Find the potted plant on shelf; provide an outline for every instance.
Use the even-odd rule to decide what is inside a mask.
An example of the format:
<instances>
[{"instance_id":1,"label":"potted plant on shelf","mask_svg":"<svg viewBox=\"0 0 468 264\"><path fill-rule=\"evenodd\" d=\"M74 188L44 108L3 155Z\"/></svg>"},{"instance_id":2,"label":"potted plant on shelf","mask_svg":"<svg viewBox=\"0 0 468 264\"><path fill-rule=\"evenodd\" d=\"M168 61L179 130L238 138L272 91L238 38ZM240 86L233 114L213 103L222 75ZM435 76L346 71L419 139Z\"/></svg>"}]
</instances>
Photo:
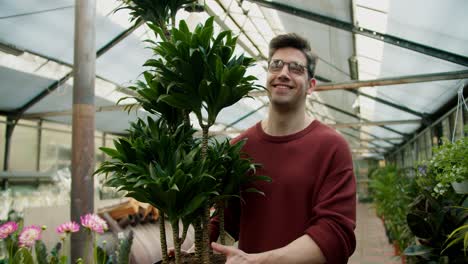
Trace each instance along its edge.
<instances>
[{"instance_id":1,"label":"potted plant on shelf","mask_svg":"<svg viewBox=\"0 0 468 264\"><path fill-rule=\"evenodd\" d=\"M411 202L414 191L413 179L409 178L403 171L399 170L394 166L389 165L375 170L371 175L370 188L375 201L378 215L385 217L384 224L390 243L393 243L395 251L395 255L402 255L400 251L408 246L413 238L406 224L405 225L408 204ZM401 259L405 259L403 255Z\"/></svg>"},{"instance_id":2,"label":"potted plant on shelf","mask_svg":"<svg viewBox=\"0 0 468 264\"><path fill-rule=\"evenodd\" d=\"M220 111L247 96L249 92L260 86L254 85L255 77L246 75L247 68L252 65L253 60L242 55L235 57L234 52L237 38L229 30L214 35L213 17L209 18L204 25L198 25L192 33L184 20L180 21L177 29L174 24L176 11L196 1L164 1L134 0L126 2L135 21L144 20L160 41L156 42L148 40L155 55L143 64L150 69L143 73L144 81L137 81L136 85L129 87L137 94L133 97L142 108L158 118L148 117L146 121L140 119L132 124L126 135L113 142L116 149L100 148L112 159L102 163L96 173L107 173L106 184L127 192L127 196L152 205L160 210L162 263L169 263L165 230L165 217L172 226L175 249L175 263L182 263L181 245L185 239L189 225L193 225L195 230L195 254L191 263L210 263L214 261L209 249L208 225L211 207L216 207L221 221L221 240L223 241L224 229L222 220L226 201L233 197L240 197L241 190L248 192L260 192L247 186L254 180L269 180L268 176L254 176L257 165L240 152L245 140L230 146L229 141L219 142L209 139L209 131L215 122ZM189 114L193 113L202 131L201 139L195 138ZM178 230L181 222L183 230Z\"/></svg>"},{"instance_id":3,"label":"potted plant on shelf","mask_svg":"<svg viewBox=\"0 0 468 264\"><path fill-rule=\"evenodd\" d=\"M462 229L468 219L468 212L465 210L468 205L468 198L464 195L458 194L452 189L448 188L442 192L438 187L440 183L437 177L437 172L429 169L430 167L421 166L418 170L417 182L420 195L417 196L409 207L409 212L407 216L407 224L412 233L417 238L416 243L406 248L404 254L410 257L413 263L468 263L468 258L466 252L460 239L460 235L466 237L466 229Z\"/></svg>"}]
</instances>

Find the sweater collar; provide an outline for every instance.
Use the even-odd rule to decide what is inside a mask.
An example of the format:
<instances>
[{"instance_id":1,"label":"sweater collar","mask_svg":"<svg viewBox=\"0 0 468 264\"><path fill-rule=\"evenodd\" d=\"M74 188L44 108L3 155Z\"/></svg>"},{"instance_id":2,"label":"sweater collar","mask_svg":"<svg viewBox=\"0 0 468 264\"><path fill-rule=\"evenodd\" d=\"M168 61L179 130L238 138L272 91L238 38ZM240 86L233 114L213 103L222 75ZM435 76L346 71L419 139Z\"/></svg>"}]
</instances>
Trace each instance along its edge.
<instances>
[{"instance_id":1,"label":"sweater collar","mask_svg":"<svg viewBox=\"0 0 468 264\"><path fill-rule=\"evenodd\" d=\"M281 136L273 136L266 133L265 132L262 127L261 122L261 121L256 124L255 129L260 138L271 142L285 142L290 141L301 138L307 134L320 124L320 121L316 120L313 120L307 127L302 130L292 134Z\"/></svg>"}]
</instances>

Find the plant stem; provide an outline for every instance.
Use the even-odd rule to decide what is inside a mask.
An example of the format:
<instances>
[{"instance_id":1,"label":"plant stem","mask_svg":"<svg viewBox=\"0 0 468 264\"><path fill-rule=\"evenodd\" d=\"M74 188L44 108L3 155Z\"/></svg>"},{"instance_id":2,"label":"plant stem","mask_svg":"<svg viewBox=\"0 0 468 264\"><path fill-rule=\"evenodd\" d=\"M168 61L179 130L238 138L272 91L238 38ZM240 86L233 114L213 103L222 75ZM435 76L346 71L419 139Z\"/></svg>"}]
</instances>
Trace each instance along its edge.
<instances>
[{"instance_id":1,"label":"plant stem","mask_svg":"<svg viewBox=\"0 0 468 264\"><path fill-rule=\"evenodd\" d=\"M203 216L200 216L196 218L193 224L194 224L195 234L195 249L196 263L201 263L202 261L203 241L203 229L201 225L201 217Z\"/></svg>"},{"instance_id":2,"label":"plant stem","mask_svg":"<svg viewBox=\"0 0 468 264\"><path fill-rule=\"evenodd\" d=\"M97 250L96 239L96 234L92 234L93 238L93 249L94 263L97 264L98 264Z\"/></svg>"},{"instance_id":3,"label":"plant stem","mask_svg":"<svg viewBox=\"0 0 468 264\"><path fill-rule=\"evenodd\" d=\"M190 126L190 124L189 111L185 109L183 109L182 112L184 124L187 126Z\"/></svg>"},{"instance_id":4,"label":"plant stem","mask_svg":"<svg viewBox=\"0 0 468 264\"><path fill-rule=\"evenodd\" d=\"M159 216L160 231L161 246L162 254L162 263L167 264L169 261L169 259L167 247L167 242L165 230L165 223L164 212L160 211L160 218Z\"/></svg>"},{"instance_id":5,"label":"plant stem","mask_svg":"<svg viewBox=\"0 0 468 264\"><path fill-rule=\"evenodd\" d=\"M202 159L206 159L207 155L208 140L208 136L209 126L205 125L202 125L202 142L201 157Z\"/></svg>"},{"instance_id":6,"label":"plant stem","mask_svg":"<svg viewBox=\"0 0 468 264\"><path fill-rule=\"evenodd\" d=\"M173 232L174 250L175 252L175 262L176 264L180 264L182 263L181 256L181 244L179 236L179 225L178 221L175 221L171 223Z\"/></svg>"},{"instance_id":7,"label":"plant stem","mask_svg":"<svg viewBox=\"0 0 468 264\"><path fill-rule=\"evenodd\" d=\"M10 238L8 238L8 240L7 245L9 249L8 248L9 253L8 251L9 256L8 254L9 260L11 260L12 262L13 258L13 240Z\"/></svg>"},{"instance_id":8,"label":"plant stem","mask_svg":"<svg viewBox=\"0 0 468 264\"><path fill-rule=\"evenodd\" d=\"M209 264L210 262L210 257L212 253L209 241L209 228L208 228L210 213L210 208L209 204L206 204L204 209L202 221L203 231L203 241L202 246L203 244L202 258L202 262L205 264Z\"/></svg>"},{"instance_id":9,"label":"plant stem","mask_svg":"<svg viewBox=\"0 0 468 264\"><path fill-rule=\"evenodd\" d=\"M203 229L202 238L203 236L202 245L202 262L205 264L210 264L210 257L212 252L209 243L209 231L208 226L210 218L210 206L208 202L207 202L203 209L203 214L201 224ZM206 161L208 144L208 139L209 125L201 125L202 129L202 141L201 158Z\"/></svg>"},{"instance_id":10,"label":"plant stem","mask_svg":"<svg viewBox=\"0 0 468 264\"><path fill-rule=\"evenodd\" d=\"M225 205L224 201L219 201L218 204L218 211L220 236L220 241L222 245L225 245L226 243L225 223L224 214Z\"/></svg>"}]
</instances>

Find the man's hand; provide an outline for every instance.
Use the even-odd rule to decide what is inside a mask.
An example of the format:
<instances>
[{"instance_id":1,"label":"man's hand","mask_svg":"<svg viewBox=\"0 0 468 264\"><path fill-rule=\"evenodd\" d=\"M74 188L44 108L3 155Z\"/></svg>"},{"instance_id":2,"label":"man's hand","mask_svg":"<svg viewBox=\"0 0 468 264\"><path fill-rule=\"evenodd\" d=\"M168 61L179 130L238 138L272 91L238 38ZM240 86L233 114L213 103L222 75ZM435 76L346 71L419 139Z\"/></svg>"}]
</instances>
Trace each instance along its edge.
<instances>
[{"instance_id":1,"label":"man's hand","mask_svg":"<svg viewBox=\"0 0 468 264\"><path fill-rule=\"evenodd\" d=\"M225 255L227 259L226 260L226 264L255 264L260 263L258 258L256 254L248 254L244 252L243 251L231 246L226 246L213 242L212 241L211 245L214 251Z\"/></svg>"}]
</instances>

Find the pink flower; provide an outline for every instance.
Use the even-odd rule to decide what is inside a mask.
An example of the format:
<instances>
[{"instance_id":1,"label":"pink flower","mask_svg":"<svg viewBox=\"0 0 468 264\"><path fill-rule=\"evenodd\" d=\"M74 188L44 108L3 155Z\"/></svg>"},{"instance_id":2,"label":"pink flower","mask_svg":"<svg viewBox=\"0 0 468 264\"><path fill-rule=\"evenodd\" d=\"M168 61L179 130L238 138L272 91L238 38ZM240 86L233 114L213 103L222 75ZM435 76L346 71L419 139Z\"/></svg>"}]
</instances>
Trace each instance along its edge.
<instances>
[{"instance_id":1,"label":"pink flower","mask_svg":"<svg viewBox=\"0 0 468 264\"><path fill-rule=\"evenodd\" d=\"M62 234L67 233L65 234L71 233L78 232L80 228L78 224L74 221L70 221L65 223L64 223L60 225L56 228L56 232Z\"/></svg>"},{"instance_id":2,"label":"pink flower","mask_svg":"<svg viewBox=\"0 0 468 264\"><path fill-rule=\"evenodd\" d=\"M90 230L101 234L106 230L108 229L107 223L101 218L98 215L94 214L87 214L85 215L80 217L81 221L81 225Z\"/></svg>"},{"instance_id":3,"label":"pink flower","mask_svg":"<svg viewBox=\"0 0 468 264\"><path fill-rule=\"evenodd\" d=\"M40 239L42 230L40 226L30 225L32 226L25 227L20 234L18 238L19 243L20 247L32 247L35 243L35 241Z\"/></svg>"},{"instance_id":4,"label":"pink flower","mask_svg":"<svg viewBox=\"0 0 468 264\"><path fill-rule=\"evenodd\" d=\"M15 222L10 221L0 226L0 239L4 239L7 238L7 237L18 229L18 224Z\"/></svg>"}]
</instances>

